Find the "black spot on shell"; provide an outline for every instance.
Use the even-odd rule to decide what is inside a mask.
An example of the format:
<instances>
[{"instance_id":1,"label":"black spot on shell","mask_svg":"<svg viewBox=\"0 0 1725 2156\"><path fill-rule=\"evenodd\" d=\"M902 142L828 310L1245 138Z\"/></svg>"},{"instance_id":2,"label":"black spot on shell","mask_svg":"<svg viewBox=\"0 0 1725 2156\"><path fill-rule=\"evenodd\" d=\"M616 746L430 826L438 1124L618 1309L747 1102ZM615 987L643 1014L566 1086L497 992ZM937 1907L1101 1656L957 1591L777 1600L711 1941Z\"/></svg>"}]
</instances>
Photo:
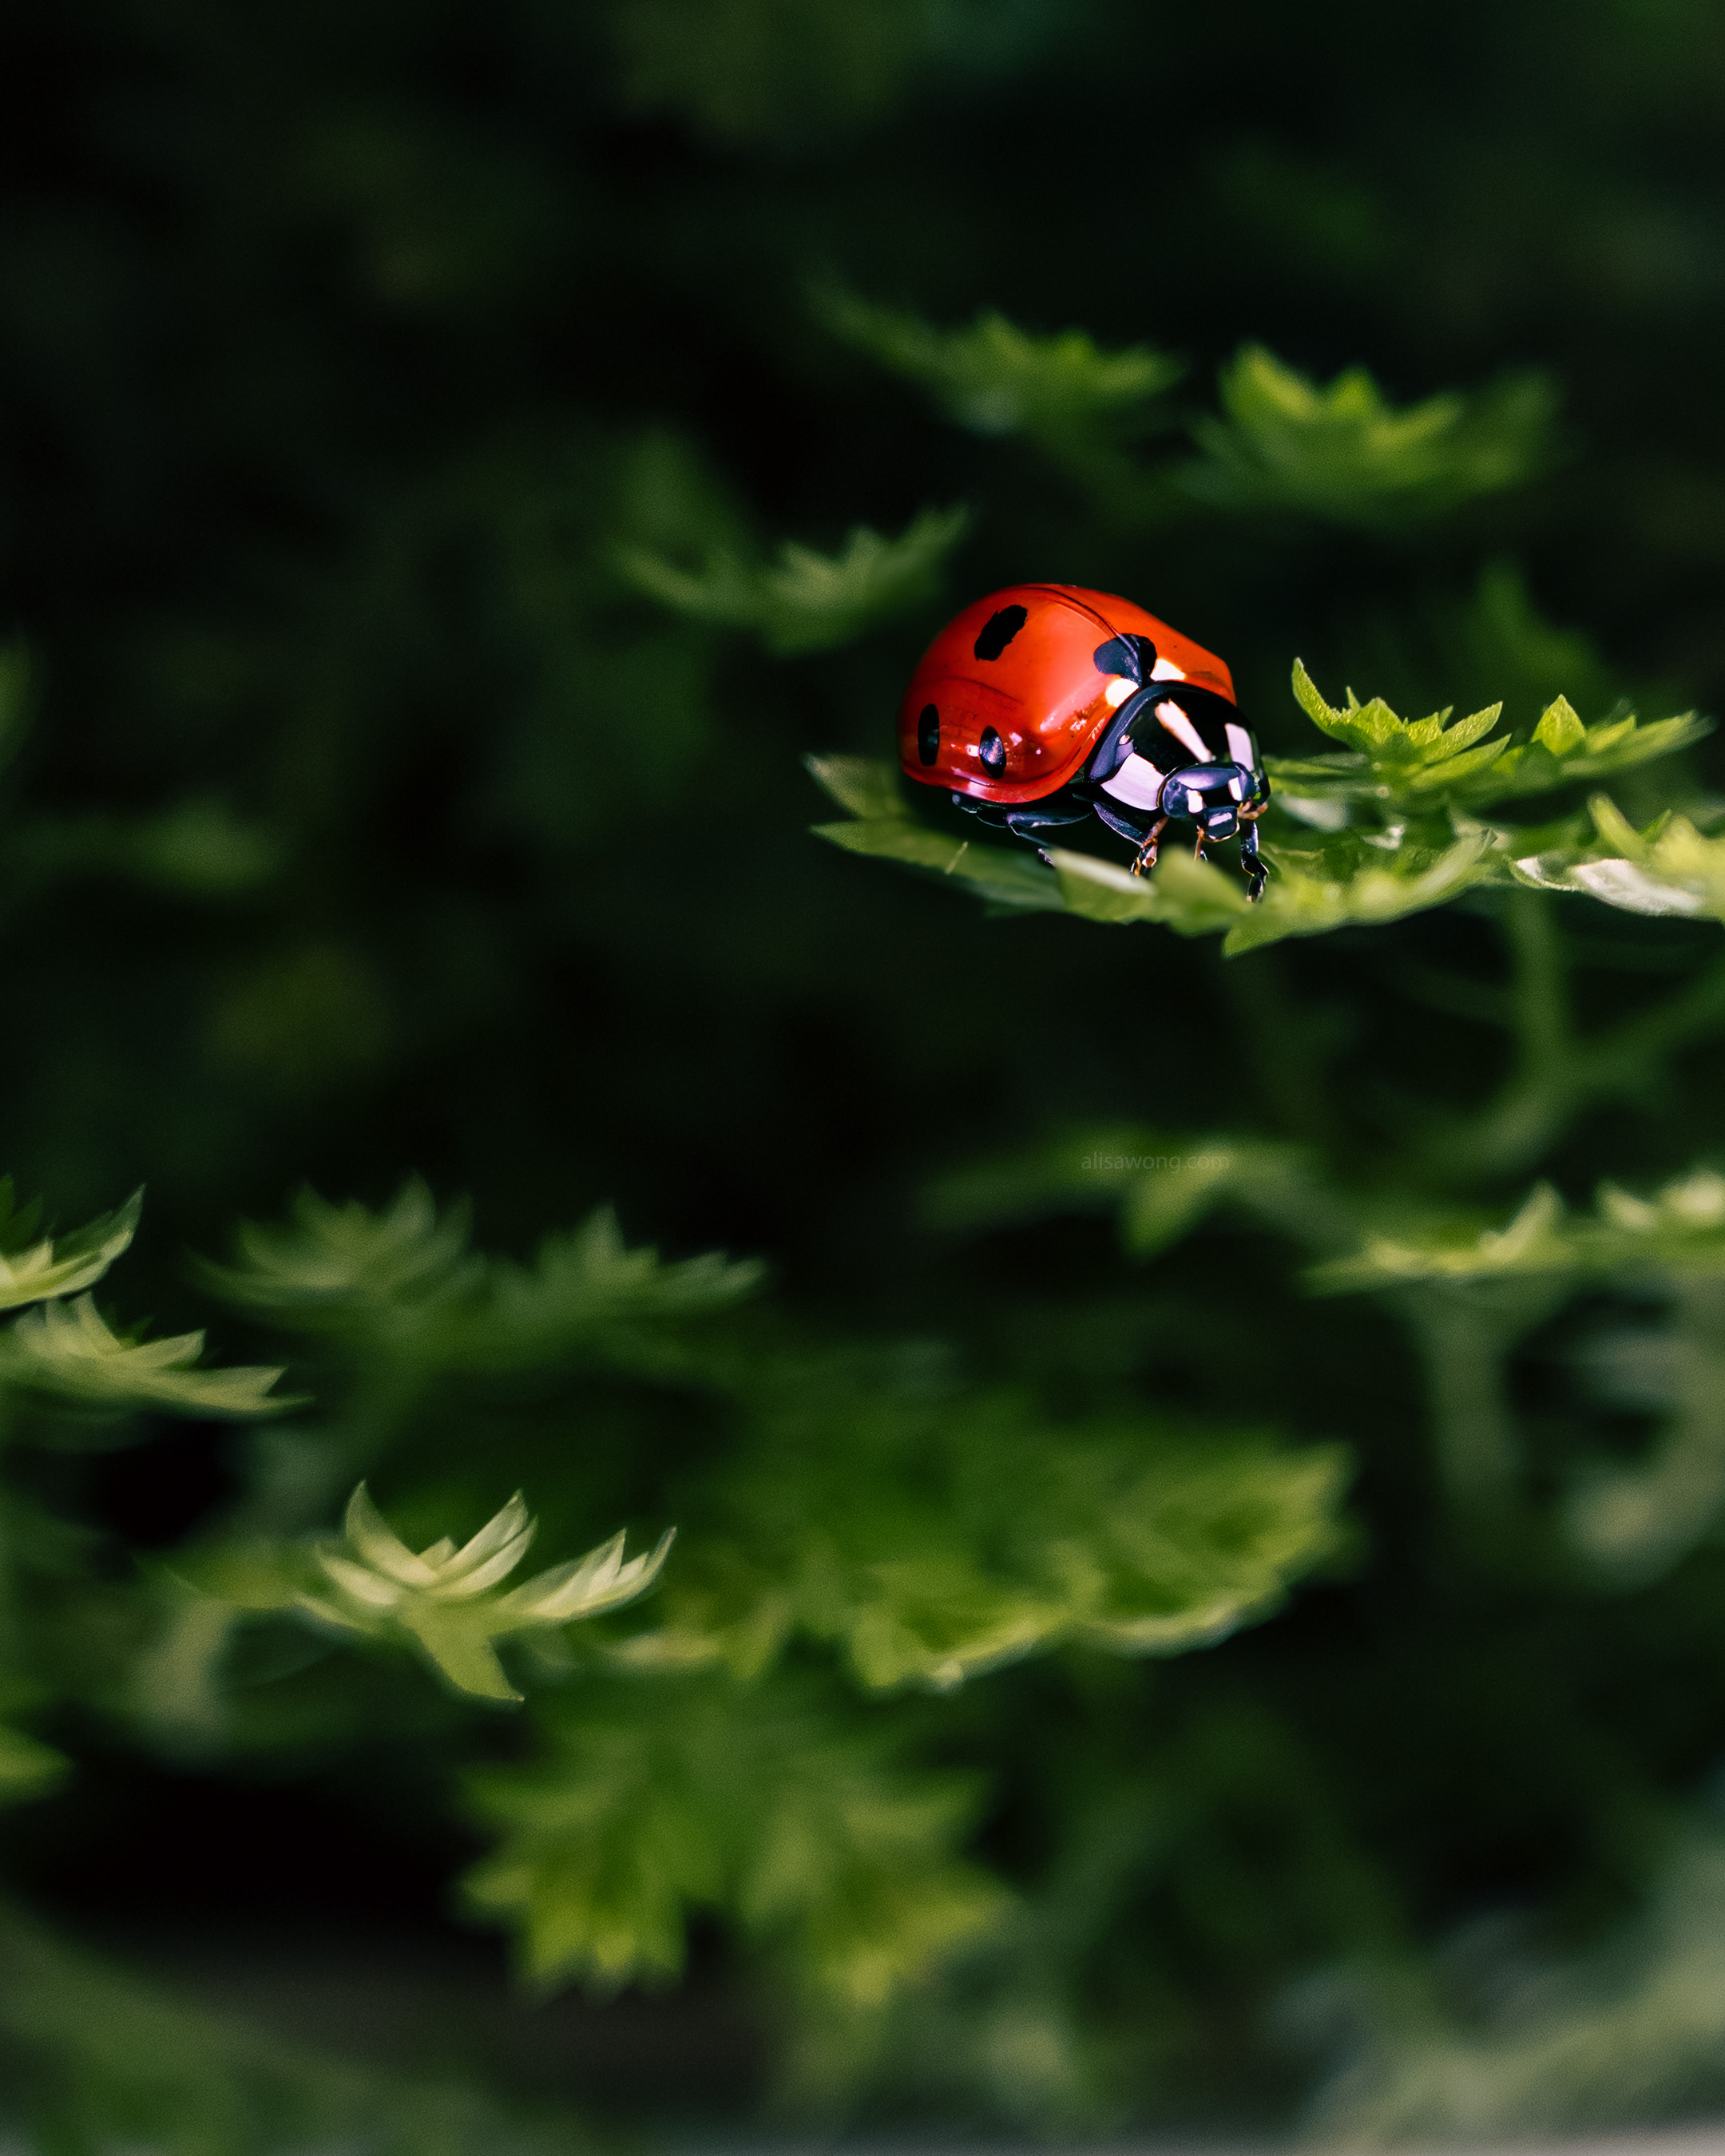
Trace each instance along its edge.
<instances>
[{"instance_id":1,"label":"black spot on shell","mask_svg":"<svg viewBox=\"0 0 1725 2156\"><path fill-rule=\"evenodd\" d=\"M993 660L999 658L1024 624L1028 612L1023 605L1014 604L997 610L984 624L973 645L974 656L979 660Z\"/></svg>"},{"instance_id":2,"label":"black spot on shell","mask_svg":"<svg viewBox=\"0 0 1725 2156\"><path fill-rule=\"evenodd\" d=\"M1153 642L1147 638L1133 634L1114 637L1095 650L1093 662L1100 672L1128 677L1142 684L1151 679L1158 656Z\"/></svg>"},{"instance_id":3,"label":"black spot on shell","mask_svg":"<svg viewBox=\"0 0 1725 2156\"><path fill-rule=\"evenodd\" d=\"M938 708L932 703L924 706L920 713L917 729L917 742L920 761L925 766L933 766L938 755L940 720Z\"/></svg>"},{"instance_id":4,"label":"black spot on shell","mask_svg":"<svg viewBox=\"0 0 1725 2156\"><path fill-rule=\"evenodd\" d=\"M980 761L989 777L997 778L1005 771L1006 751L1004 743L998 732L991 726L984 729L979 745Z\"/></svg>"}]
</instances>

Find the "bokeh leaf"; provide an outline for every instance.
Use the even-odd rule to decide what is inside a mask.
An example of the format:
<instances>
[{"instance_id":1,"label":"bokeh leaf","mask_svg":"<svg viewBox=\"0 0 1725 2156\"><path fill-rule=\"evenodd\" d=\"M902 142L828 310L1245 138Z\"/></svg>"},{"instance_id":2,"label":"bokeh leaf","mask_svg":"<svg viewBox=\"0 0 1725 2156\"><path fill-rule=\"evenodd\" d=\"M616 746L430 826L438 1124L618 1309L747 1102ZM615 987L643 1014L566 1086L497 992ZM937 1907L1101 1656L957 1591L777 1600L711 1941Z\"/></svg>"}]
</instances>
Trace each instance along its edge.
<instances>
[{"instance_id":1,"label":"bokeh leaf","mask_svg":"<svg viewBox=\"0 0 1725 2156\"><path fill-rule=\"evenodd\" d=\"M1081 329L1044 336L1024 331L993 310L983 310L967 328L939 331L913 315L866 300L831 285L815 294L816 310L829 331L896 374L919 385L956 423L983 435L1022 434L1056 445L1139 423L1186 372L1182 361L1147 345L1105 352Z\"/></svg>"},{"instance_id":2,"label":"bokeh leaf","mask_svg":"<svg viewBox=\"0 0 1725 2156\"><path fill-rule=\"evenodd\" d=\"M283 1371L270 1367L198 1367L205 1335L201 1332L158 1340L126 1338L110 1329L87 1294L69 1304L53 1300L26 1312L0 1339L0 1386L11 1386L69 1404L112 1409L148 1407L193 1417L248 1418L280 1411L297 1403L271 1394Z\"/></svg>"},{"instance_id":3,"label":"bokeh leaf","mask_svg":"<svg viewBox=\"0 0 1725 2156\"><path fill-rule=\"evenodd\" d=\"M498 1849L469 1873L465 1887L473 1907L516 1927L527 1973L541 1984L578 1979L603 1993L629 1981L665 1979L682 1969L688 1914L721 1909L781 1963L794 1984L864 2011L877 2010L945 1954L989 1929L1009 1905L1004 1888L955 1853L977 1808L974 1783L903 1767L889 1738L834 1709L806 1684L741 1689L721 1676L592 1688L547 1720L548 1755L542 1763L475 1775L470 1787L477 1815L503 1835Z\"/></svg>"},{"instance_id":4,"label":"bokeh leaf","mask_svg":"<svg viewBox=\"0 0 1725 2156\"><path fill-rule=\"evenodd\" d=\"M786 542L772 563L755 567L730 552L711 552L697 568L688 568L639 547L624 547L617 552L618 567L636 589L675 612L710 625L751 631L773 654L783 656L836 649L932 595L938 588L943 563L968 529L968 514L963 507L924 511L895 539L864 527L852 529L838 556L828 557L793 542Z\"/></svg>"},{"instance_id":5,"label":"bokeh leaf","mask_svg":"<svg viewBox=\"0 0 1725 2156\"><path fill-rule=\"evenodd\" d=\"M1193 429L1204 459L1181 473L1183 485L1201 501L1234 511L1296 511L1366 527L1392 526L1432 516L1472 499L1522 484L1549 465L1554 455L1555 388L1549 377L1534 372L1512 376L1471 395L1448 392L1403 408L1389 403L1368 371L1352 367L1323 386L1297 372L1260 345L1247 344L1220 375L1221 416L1201 418Z\"/></svg>"}]
</instances>

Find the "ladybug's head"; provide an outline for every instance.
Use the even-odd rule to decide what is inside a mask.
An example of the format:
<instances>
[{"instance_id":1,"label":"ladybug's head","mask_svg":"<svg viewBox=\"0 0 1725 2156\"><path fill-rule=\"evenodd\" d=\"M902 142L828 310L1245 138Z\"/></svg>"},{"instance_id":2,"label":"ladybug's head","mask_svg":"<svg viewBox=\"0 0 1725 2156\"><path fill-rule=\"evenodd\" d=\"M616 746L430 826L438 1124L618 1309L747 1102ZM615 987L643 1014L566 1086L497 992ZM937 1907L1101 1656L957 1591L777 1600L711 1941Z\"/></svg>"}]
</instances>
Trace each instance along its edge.
<instances>
[{"instance_id":1,"label":"ladybug's head","mask_svg":"<svg viewBox=\"0 0 1725 2156\"><path fill-rule=\"evenodd\" d=\"M1163 783L1158 804L1163 814L1196 823L1206 839L1219 841L1236 836L1240 828L1241 812L1257 805L1263 783L1260 775L1235 762L1191 765L1178 771Z\"/></svg>"}]
</instances>

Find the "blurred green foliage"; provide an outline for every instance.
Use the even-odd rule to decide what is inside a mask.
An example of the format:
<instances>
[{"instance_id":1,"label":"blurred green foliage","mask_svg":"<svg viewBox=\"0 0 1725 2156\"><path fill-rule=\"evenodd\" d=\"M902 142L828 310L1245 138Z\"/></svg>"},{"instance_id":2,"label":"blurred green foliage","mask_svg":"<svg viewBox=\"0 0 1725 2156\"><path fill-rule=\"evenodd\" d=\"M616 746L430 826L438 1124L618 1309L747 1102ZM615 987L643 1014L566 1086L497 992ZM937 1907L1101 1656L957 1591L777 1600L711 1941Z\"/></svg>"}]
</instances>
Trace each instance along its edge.
<instances>
[{"instance_id":1,"label":"blurred green foliage","mask_svg":"<svg viewBox=\"0 0 1725 2156\"><path fill-rule=\"evenodd\" d=\"M1725 1758L1725 1213L1714 1060L1725 1022L1725 850L1706 717L1724 695L1725 448L1717 417L1721 25L1704 8L1156 12L1103 0L649 0L369 10L84 0L0 29L13 102L0 251L0 902L16 1045L0 1068L11 1167L72 1233L0 1203L0 2116L44 2150L529 2148L605 2105L576 2074L553 2120L477 2054L400 2060L361 2030L305 2043L127 1967L228 1914L265 1968L294 1922L410 1932L432 1960L506 1938L529 1989L585 1989L600 2031L665 1986L753 2035L696 2112L1068 2133L1308 2124L1344 2139L1528 2133L1717 2102L1718 1783ZM1266 896L1178 850L1134 880L1100 831L1052 855L985 843L884 762L901 683L947 608L1026 576L1124 591L1224 655L1272 757ZM632 2109L659 2123L681 2022L665 2021Z\"/></svg>"}]
</instances>

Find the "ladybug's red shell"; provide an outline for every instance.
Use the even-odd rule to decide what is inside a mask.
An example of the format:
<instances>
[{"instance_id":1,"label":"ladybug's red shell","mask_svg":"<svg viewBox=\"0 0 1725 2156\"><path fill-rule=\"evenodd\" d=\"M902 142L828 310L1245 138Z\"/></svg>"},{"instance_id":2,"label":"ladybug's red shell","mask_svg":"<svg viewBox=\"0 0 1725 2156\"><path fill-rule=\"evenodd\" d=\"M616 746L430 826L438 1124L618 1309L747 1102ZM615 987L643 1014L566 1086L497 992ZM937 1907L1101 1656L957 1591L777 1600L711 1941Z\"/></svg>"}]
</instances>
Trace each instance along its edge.
<instances>
[{"instance_id":1,"label":"ladybug's red shell","mask_svg":"<svg viewBox=\"0 0 1725 2156\"><path fill-rule=\"evenodd\" d=\"M919 781L993 803L1012 805L1040 799L1078 776L1117 708L1105 693L1119 676L1099 670L1094 654L1113 637L1138 634L1154 644L1160 678L1178 677L1235 701L1231 676L1226 664L1128 600L1065 584L1023 584L999 591L965 608L934 639L912 678L898 714L901 758L907 775ZM1004 748L1004 765L991 777L983 765L983 736L991 728ZM931 706L938 716L936 723L924 718Z\"/></svg>"}]
</instances>

